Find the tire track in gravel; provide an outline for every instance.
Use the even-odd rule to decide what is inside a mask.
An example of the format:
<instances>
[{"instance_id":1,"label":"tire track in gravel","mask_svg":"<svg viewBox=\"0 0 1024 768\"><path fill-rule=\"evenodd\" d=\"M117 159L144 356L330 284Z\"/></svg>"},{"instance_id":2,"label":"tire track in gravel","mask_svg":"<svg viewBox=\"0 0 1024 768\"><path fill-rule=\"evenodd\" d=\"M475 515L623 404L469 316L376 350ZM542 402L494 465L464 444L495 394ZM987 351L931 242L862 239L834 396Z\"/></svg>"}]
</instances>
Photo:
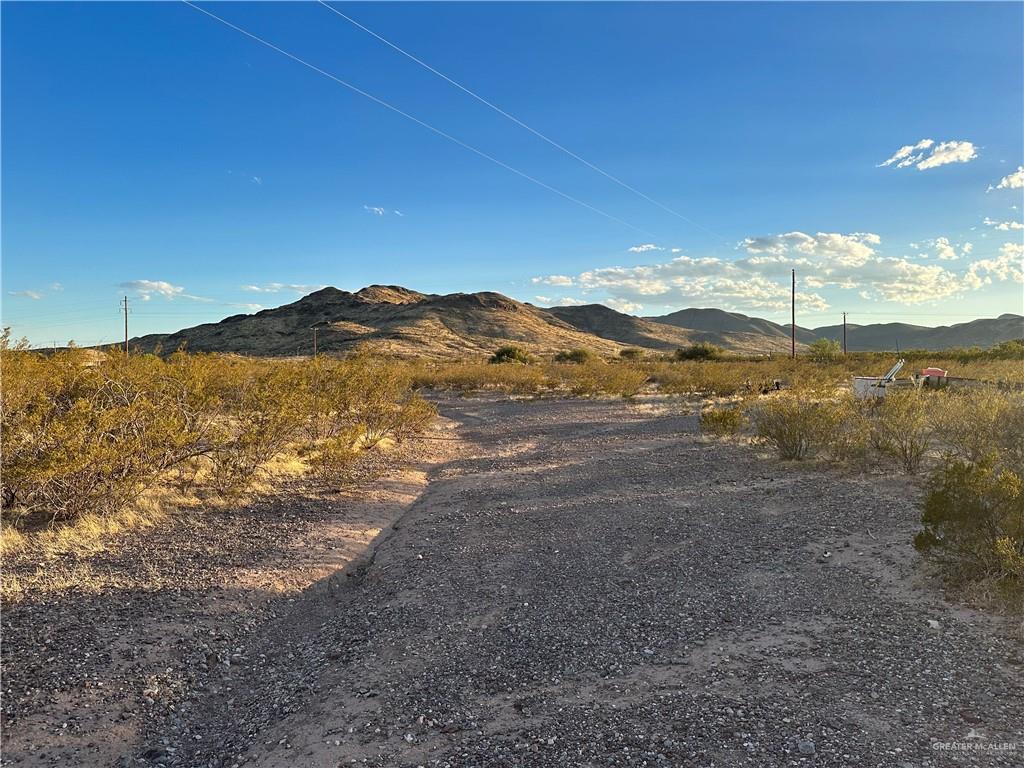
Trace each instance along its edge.
<instances>
[{"instance_id":1,"label":"tire track in gravel","mask_svg":"<svg viewBox=\"0 0 1024 768\"><path fill-rule=\"evenodd\" d=\"M693 415L621 402L571 400L443 399L441 413L459 424L459 456L432 469L429 486L377 551L371 566L343 587L310 589L259 642L260 663L239 669L175 728L153 735L164 751L142 764L281 766L862 766L1019 765L1024 752L977 748L957 753L935 749L933 741L983 745L1024 742L1024 684L1019 643L997 621L946 604L934 587L923 582L910 543L919 491L904 478L847 475L764 460L746 446L701 441Z\"/></svg>"}]
</instances>

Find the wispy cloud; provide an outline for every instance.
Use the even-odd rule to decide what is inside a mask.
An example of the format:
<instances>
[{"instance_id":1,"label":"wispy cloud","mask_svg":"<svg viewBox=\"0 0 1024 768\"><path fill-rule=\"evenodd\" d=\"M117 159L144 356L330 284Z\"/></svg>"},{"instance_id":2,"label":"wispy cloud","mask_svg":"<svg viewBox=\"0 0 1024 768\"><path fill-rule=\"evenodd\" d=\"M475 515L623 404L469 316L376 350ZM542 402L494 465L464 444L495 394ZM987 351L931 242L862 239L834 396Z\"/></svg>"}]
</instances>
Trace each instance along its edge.
<instances>
[{"instance_id":1,"label":"wispy cloud","mask_svg":"<svg viewBox=\"0 0 1024 768\"><path fill-rule=\"evenodd\" d=\"M63 284L59 282L54 282L49 285L49 289L54 292L63 292L64 288Z\"/></svg>"},{"instance_id":2,"label":"wispy cloud","mask_svg":"<svg viewBox=\"0 0 1024 768\"><path fill-rule=\"evenodd\" d=\"M401 217L405 217L404 213L398 210L394 210L393 213L398 216Z\"/></svg>"},{"instance_id":3,"label":"wispy cloud","mask_svg":"<svg viewBox=\"0 0 1024 768\"><path fill-rule=\"evenodd\" d=\"M382 207L364 205L363 206L364 210L378 216L384 216L386 210Z\"/></svg>"},{"instance_id":4,"label":"wispy cloud","mask_svg":"<svg viewBox=\"0 0 1024 768\"><path fill-rule=\"evenodd\" d=\"M12 296L27 298L34 300L39 300L43 298L43 294L34 290L24 289L26 290L8 291L8 294Z\"/></svg>"},{"instance_id":5,"label":"wispy cloud","mask_svg":"<svg viewBox=\"0 0 1024 768\"><path fill-rule=\"evenodd\" d=\"M285 291L291 291L305 295L327 287L329 287L323 284L288 284L277 282L270 283L241 285L241 290L248 292L263 293L279 293Z\"/></svg>"},{"instance_id":6,"label":"wispy cloud","mask_svg":"<svg viewBox=\"0 0 1024 768\"><path fill-rule=\"evenodd\" d=\"M987 217L983 220L983 224L1002 231L1019 230L1024 229L1024 223L1012 220L1004 221L998 221Z\"/></svg>"},{"instance_id":7,"label":"wispy cloud","mask_svg":"<svg viewBox=\"0 0 1024 768\"><path fill-rule=\"evenodd\" d=\"M647 243L645 244L636 245L626 249L630 252L635 253L643 253L653 251L659 251L664 250L663 248L651 243Z\"/></svg>"},{"instance_id":8,"label":"wispy cloud","mask_svg":"<svg viewBox=\"0 0 1024 768\"><path fill-rule=\"evenodd\" d=\"M142 301L149 301L152 297L157 296L170 300L178 298L202 302L213 302L213 299L186 293L183 286L174 285L166 281L145 279L128 281L120 283L118 287L134 292Z\"/></svg>"},{"instance_id":9,"label":"wispy cloud","mask_svg":"<svg viewBox=\"0 0 1024 768\"><path fill-rule=\"evenodd\" d=\"M550 275L530 278L533 284L541 284L566 287L574 285L574 281L572 277L564 275Z\"/></svg>"},{"instance_id":10,"label":"wispy cloud","mask_svg":"<svg viewBox=\"0 0 1024 768\"><path fill-rule=\"evenodd\" d=\"M938 143L931 139L923 139L915 144L903 146L890 157L875 167L882 167L893 166L897 168L903 168L915 166L920 170L925 170L953 163L965 163L977 157L977 149L971 141L952 140Z\"/></svg>"}]
</instances>

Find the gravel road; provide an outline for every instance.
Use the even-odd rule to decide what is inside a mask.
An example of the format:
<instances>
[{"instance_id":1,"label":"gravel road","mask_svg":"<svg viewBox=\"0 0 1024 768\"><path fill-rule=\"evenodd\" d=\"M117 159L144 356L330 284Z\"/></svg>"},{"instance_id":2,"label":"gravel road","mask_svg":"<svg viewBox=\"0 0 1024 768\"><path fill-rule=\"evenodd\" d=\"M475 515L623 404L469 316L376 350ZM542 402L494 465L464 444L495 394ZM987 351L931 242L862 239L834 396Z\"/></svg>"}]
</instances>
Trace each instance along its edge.
<instances>
[{"instance_id":1,"label":"gravel road","mask_svg":"<svg viewBox=\"0 0 1024 768\"><path fill-rule=\"evenodd\" d=\"M1024 684L1022 646L1008 624L945 602L909 546L917 520L917 487L903 478L779 464L745 445L701 440L695 417L667 400L628 404L621 401L470 399L439 402L452 449L431 467L424 490L364 556L264 613L242 650L145 729L121 766L525 766L875 766L1024 765Z\"/></svg>"}]
</instances>

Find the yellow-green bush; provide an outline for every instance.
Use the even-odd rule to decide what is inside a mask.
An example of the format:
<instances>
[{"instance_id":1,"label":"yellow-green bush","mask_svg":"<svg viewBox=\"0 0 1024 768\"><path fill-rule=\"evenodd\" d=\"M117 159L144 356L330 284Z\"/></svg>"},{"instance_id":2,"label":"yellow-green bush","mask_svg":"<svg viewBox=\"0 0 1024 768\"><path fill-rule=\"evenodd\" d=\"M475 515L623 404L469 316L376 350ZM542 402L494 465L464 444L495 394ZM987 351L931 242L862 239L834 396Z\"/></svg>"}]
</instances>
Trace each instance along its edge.
<instances>
[{"instance_id":1,"label":"yellow-green bush","mask_svg":"<svg viewBox=\"0 0 1024 768\"><path fill-rule=\"evenodd\" d=\"M939 401L934 393L915 390L891 390L872 409L871 427L874 434L872 441L882 452L897 460L906 474L914 474L918 471L925 456L933 444L936 432L936 420L931 411Z\"/></svg>"},{"instance_id":2,"label":"yellow-green bush","mask_svg":"<svg viewBox=\"0 0 1024 768\"><path fill-rule=\"evenodd\" d=\"M357 433L359 450L371 448L386 438L400 440L424 428L435 415L434 407L412 392L408 366L374 359L292 361L244 359L232 356L174 354L167 358L73 349L49 355L2 347L3 390L0 405L2 496L4 517L9 520L26 518L54 521L118 512L147 488L166 481L191 490L202 476L209 490L231 497L245 490L268 463L290 451L312 456L318 472L338 472Z\"/></svg>"},{"instance_id":3,"label":"yellow-green bush","mask_svg":"<svg viewBox=\"0 0 1024 768\"><path fill-rule=\"evenodd\" d=\"M1012 470L997 468L989 458L977 465L954 459L938 470L930 480L922 516L923 529L915 538L915 547L923 553L943 563L952 574L967 580L990 578L1013 581L1019 586L1024 577L1024 490L1021 476Z\"/></svg>"},{"instance_id":4,"label":"yellow-green bush","mask_svg":"<svg viewBox=\"0 0 1024 768\"><path fill-rule=\"evenodd\" d=\"M782 459L801 460L808 457L814 448L820 445L830 420L827 409L809 393L787 391L769 396L753 403L747 409L757 437L763 442L773 447Z\"/></svg>"},{"instance_id":5,"label":"yellow-green bush","mask_svg":"<svg viewBox=\"0 0 1024 768\"><path fill-rule=\"evenodd\" d=\"M718 436L724 436L738 434L743 428L746 421L742 408L738 403L724 406L712 406L703 408L700 414L700 424L702 433Z\"/></svg>"}]
</instances>

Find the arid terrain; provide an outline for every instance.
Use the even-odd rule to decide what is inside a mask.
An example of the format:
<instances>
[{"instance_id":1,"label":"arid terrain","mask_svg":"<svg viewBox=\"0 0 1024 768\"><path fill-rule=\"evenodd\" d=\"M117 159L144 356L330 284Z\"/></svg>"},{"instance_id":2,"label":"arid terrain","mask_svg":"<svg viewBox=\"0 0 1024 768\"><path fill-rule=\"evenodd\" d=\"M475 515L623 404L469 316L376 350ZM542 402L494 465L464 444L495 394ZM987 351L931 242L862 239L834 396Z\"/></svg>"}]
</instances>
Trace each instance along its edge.
<instances>
[{"instance_id":1,"label":"arid terrain","mask_svg":"<svg viewBox=\"0 0 1024 768\"><path fill-rule=\"evenodd\" d=\"M311 354L314 327L318 328L317 343L319 352L349 353L360 351L407 357L445 359L489 355L504 344L519 344L532 353L545 355L572 348L583 348L597 354L614 355L627 346L666 352L695 343L712 343L738 353L758 355L786 353L790 348L790 327L721 309L687 309L661 317L641 318L598 304L542 308L493 292L461 293L442 295L426 294L398 286L371 285L352 293L327 286L289 304L162 334L151 334L130 340L132 350L173 352L183 346L193 352L225 352L257 356L287 356ZM850 350L878 350L988 346L1024 336L1024 316L1008 314L999 317L933 328L896 323L848 327ZM800 351L819 338L842 339L841 325L811 330L797 327L797 344Z\"/></svg>"},{"instance_id":2,"label":"arid terrain","mask_svg":"<svg viewBox=\"0 0 1024 768\"><path fill-rule=\"evenodd\" d=\"M442 418L424 437L410 442L384 477L340 495L311 494L298 485L253 505L124 536L110 552L69 566L88 569L91 585L32 596L6 611L4 634L4 764L14 766L419 766L862 766L1019 765L1024 738L1024 683L1019 628L946 602L908 543L918 524L918 486L903 478L815 469L764 459L746 446L700 439L693 409L680 401L445 399L438 400ZM943 751L934 742L966 744L969 751ZM992 748L1014 741L1017 752Z\"/></svg>"}]
</instances>

